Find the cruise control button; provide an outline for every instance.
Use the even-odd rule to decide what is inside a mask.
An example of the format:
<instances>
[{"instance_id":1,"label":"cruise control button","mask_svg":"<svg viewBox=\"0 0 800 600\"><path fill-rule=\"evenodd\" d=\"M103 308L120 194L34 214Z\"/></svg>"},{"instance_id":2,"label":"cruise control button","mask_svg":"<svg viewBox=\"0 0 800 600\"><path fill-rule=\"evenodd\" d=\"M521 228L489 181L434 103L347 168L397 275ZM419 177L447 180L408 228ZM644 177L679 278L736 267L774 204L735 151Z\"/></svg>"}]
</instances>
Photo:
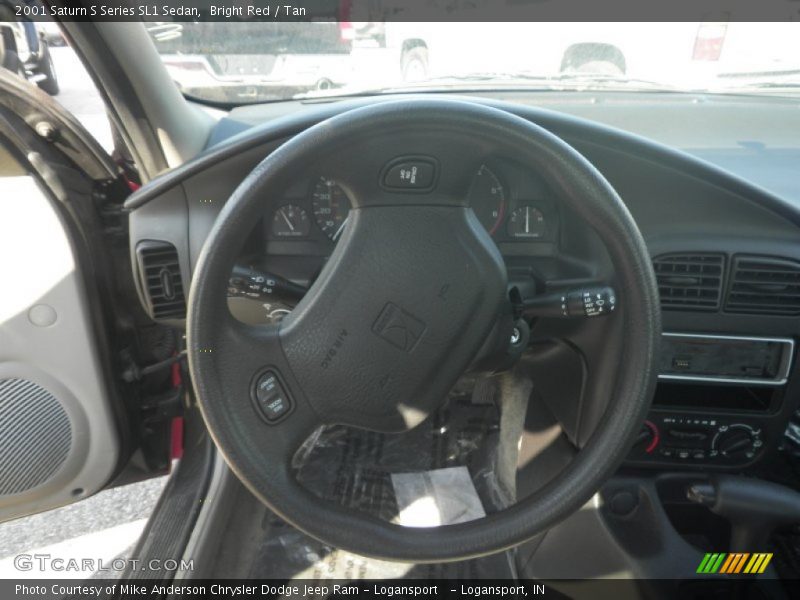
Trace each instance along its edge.
<instances>
[{"instance_id":1,"label":"cruise control button","mask_svg":"<svg viewBox=\"0 0 800 600\"><path fill-rule=\"evenodd\" d=\"M384 176L383 184L387 187L399 190L423 190L432 187L435 179L435 165L432 160L420 159L407 159L398 161L390 165Z\"/></svg>"},{"instance_id":2,"label":"cruise control button","mask_svg":"<svg viewBox=\"0 0 800 600\"><path fill-rule=\"evenodd\" d=\"M288 412L290 407L288 400L284 395L278 395L259 403L268 421L276 421Z\"/></svg>"},{"instance_id":3,"label":"cruise control button","mask_svg":"<svg viewBox=\"0 0 800 600\"><path fill-rule=\"evenodd\" d=\"M259 408L266 419L270 422L274 422L280 419L288 413L291 407L291 403L288 396L283 388L274 372L268 371L261 375L258 379L255 386L255 397Z\"/></svg>"},{"instance_id":4,"label":"cruise control button","mask_svg":"<svg viewBox=\"0 0 800 600\"><path fill-rule=\"evenodd\" d=\"M274 394L278 390L280 385L275 374L271 372L267 372L260 377L256 385L256 394L257 398L260 402L266 400Z\"/></svg>"}]
</instances>

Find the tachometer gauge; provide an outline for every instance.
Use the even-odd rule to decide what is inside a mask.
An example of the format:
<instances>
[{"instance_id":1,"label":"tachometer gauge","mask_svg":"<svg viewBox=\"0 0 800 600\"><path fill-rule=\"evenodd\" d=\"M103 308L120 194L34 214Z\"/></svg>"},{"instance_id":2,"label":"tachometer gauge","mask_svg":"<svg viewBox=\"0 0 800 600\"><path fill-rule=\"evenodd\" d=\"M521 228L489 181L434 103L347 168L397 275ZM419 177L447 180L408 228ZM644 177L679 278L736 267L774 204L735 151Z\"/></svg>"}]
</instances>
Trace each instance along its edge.
<instances>
[{"instance_id":1,"label":"tachometer gauge","mask_svg":"<svg viewBox=\"0 0 800 600\"><path fill-rule=\"evenodd\" d=\"M299 206L292 204L288 204L278 208L274 213L271 226L271 232L273 236L284 238L294 238L305 237L309 234L311 224L306 210Z\"/></svg>"},{"instance_id":2,"label":"tachometer gauge","mask_svg":"<svg viewBox=\"0 0 800 600\"><path fill-rule=\"evenodd\" d=\"M352 204L345 191L334 181L322 176L315 185L312 192L312 208L316 222L322 231L333 241L338 240L345 226Z\"/></svg>"},{"instance_id":3,"label":"tachometer gauge","mask_svg":"<svg viewBox=\"0 0 800 600\"><path fill-rule=\"evenodd\" d=\"M468 202L478 219L491 236L495 233L504 219L506 203L504 188L497 177L486 165L482 165L474 179L468 195Z\"/></svg>"},{"instance_id":4,"label":"tachometer gauge","mask_svg":"<svg viewBox=\"0 0 800 600\"><path fill-rule=\"evenodd\" d=\"M528 205L516 208L511 214L508 224L508 234L515 239L538 239L544 237L546 233L546 223L544 215L538 208Z\"/></svg>"}]
</instances>

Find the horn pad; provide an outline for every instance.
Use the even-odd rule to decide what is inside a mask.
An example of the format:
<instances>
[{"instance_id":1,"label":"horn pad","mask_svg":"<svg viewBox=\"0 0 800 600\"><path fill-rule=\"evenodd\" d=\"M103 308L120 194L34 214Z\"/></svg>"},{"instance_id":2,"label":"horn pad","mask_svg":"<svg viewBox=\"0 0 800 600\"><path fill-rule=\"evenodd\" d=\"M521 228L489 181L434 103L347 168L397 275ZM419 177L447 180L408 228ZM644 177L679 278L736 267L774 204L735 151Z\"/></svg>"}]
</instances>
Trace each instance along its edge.
<instances>
[{"instance_id":1,"label":"horn pad","mask_svg":"<svg viewBox=\"0 0 800 600\"><path fill-rule=\"evenodd\" d=\"M280 334L283 351L293 372L316 411L328 421L393 433L414 427L436 408L479 351L500 313L506 290L506 270L496 246L470 210L459 206L412 206L370 206L352 210L347 230L315 286L316 293L308 296L288 317Z\"/></svg>"}]
</instances>

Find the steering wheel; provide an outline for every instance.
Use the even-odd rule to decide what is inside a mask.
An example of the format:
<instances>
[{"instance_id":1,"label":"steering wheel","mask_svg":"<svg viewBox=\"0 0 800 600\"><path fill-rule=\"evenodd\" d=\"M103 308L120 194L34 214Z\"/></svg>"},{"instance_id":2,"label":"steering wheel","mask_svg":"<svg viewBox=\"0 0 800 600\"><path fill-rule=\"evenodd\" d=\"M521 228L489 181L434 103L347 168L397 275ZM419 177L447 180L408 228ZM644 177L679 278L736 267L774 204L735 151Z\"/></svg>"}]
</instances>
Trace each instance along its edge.
<instances>
[{"instance_id":1,"label":"steering wheel","mask_svg":"<svg viewBox=\"0 0 800 600\"><path fill-rule=\"evenodd\" d=\"M189 365L196 396L209 431L231 469L266 506L292 525L327 544L367 556L399 561L432 562L466 559L510 548L557 524L587 502L622 461L642 423L654 389L656 356L661 327L656 285L645 244L629 212L611 186L591 164L562 140L528 121L505 112L465 101L409 99L349 111L305 130L269 155L246 177L223 208L202 249L192 280L187 324ZM431 528L407 528L326 502L301 486L292 475L291 460L299 446L322 424L338 424L384 432L402 432L415 427L443 402L452 386L486 351L508 303L506 270L498 249L465 201L472 176L486 156L510 156L544 177L564 204L593 227L606 246L617 275L618 309L613 318L621 318L624 353L611 402L593 435L564 470L537 492L500 511L470 522ZM348 224L325 267L304 298L279 325L247 326L232 317L225 297L229 275L248 235L263 212L265 199L277 197L312 166L333 175L353 200ZM409 172L411 164L419 166L413 178Z\"/></svg>"}]
</instances>

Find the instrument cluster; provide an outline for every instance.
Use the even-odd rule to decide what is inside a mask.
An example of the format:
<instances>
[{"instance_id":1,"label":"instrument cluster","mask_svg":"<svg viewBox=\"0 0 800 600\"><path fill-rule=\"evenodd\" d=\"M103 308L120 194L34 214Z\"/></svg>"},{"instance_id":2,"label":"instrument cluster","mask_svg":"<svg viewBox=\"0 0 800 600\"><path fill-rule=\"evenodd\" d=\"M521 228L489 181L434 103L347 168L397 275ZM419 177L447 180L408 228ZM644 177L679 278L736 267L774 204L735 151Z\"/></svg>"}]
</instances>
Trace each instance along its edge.
<instances>
[{"instance_id":1,"label":"instrument cluster","mask_svg":"<svg viewBox=\"0 0 800 600\"><path fill-rule=\"evenodd\" d=\"M553 200L539 181L531 182L512 171L507 174L505 169L482 164L476 172L468 192L468 202L478 219L494 240L506 247L506 242L533 243L555 242L557 234L557 214ZM329 246L337 242L347 225L352 202L346 191L328 174L318 175L304 185L295 186L285 197L272 204L266 218L266 238L271 244L270 252L288 253L291 247L278 242L304 241L320 243Z\"/></svg>"}]
</instances>

